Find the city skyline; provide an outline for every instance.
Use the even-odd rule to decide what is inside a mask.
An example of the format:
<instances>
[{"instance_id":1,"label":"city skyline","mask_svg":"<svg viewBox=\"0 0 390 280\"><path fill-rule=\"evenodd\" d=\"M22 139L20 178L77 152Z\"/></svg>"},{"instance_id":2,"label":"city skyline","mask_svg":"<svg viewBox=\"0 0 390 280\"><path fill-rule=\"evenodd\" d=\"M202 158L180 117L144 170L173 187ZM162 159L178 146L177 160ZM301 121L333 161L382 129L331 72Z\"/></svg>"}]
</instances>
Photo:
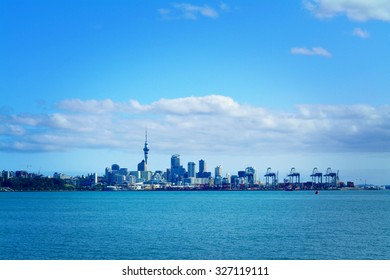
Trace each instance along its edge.
<instances>
[{"instance_id":1,"label":"city skyline","mask_svg":"<svg viewBox=\"0 0 390 280\"><path fill-rule=\"evenodd\" d=\"M95 2L63 1L36 1L3 1L0 5L0 33L4 42L0 47L0 93L0 170L25 170L44 173L62 172L73 174L99 173L107 164L114 163L136 169L142 158L142 148L147 170L165 170L172 155L180 153L183 164L205 159L210 171L221 164L225 173L234 173L251 165L263 174L269 166L284 177L293 166L302 174L309 174L316 167L323 172L329 167L340 172L341 180L379 184L390 184L390 79L390 65L387 61L390 42L390 5L389 1L335 0L266 2L244 1L180 1L173 3L162 1L99 1Z\"/></svg>"}]
</instances>

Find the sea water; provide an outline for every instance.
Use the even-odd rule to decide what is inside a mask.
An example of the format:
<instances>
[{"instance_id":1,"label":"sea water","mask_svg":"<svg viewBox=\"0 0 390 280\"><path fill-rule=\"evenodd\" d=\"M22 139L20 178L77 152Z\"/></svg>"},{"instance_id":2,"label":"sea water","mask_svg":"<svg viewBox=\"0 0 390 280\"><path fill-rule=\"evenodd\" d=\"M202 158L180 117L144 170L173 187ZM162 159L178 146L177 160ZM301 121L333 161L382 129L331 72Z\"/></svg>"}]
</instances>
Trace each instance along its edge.
<instances>
[{"instance_id":1,"label":"sea water","mask_svg":"<svg viewBox=\"0 0 390 280\"><path fill-rule=\"evenodd\" d=\"M298 259L316 260L363 259L390 259L390 191L323 191L316 195L311 191L284 192L280 191L231 191L167 192L130 191L126 192L56 192L0 193L0 259L77 260L121 259L138 260L150 259L165 260L204 259L208 260L233 259Z\"/></svg>"}]
</instances>

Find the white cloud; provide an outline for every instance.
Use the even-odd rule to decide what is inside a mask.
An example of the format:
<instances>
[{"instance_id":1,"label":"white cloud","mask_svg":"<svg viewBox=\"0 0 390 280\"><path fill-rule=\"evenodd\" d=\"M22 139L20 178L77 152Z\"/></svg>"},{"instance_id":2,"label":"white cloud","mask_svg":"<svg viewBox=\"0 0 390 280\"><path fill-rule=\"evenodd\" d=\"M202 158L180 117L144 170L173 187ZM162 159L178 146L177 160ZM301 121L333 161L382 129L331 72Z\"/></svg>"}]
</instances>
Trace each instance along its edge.
<instances>
[{"instance_id":1,"label":"white cloud","mask_svg":"<svg viewBox=\"0 0 390 280\"><path fill-rule=\"evenodd\" d=\"M316 16L320 18L328 18L333 17L339 14L345 14L349 19L358 21L375 20L390 21L390 0L303 0L304 7L312 12Z\"/></svg>"},{"instance_id":2,"label":"white cloud","mask_svg":"<svg viewBox=\"0 0 390 280\"><path fill-rule=\"evenodd\" d=\"M65 110L76 111L82 111L92 113L106 113L115 110L113 101L109 99L108 99L100 101L94 100L89 100L83 101L79 99L67 99L69 100L64 100L59 103L58 107Z\"/></svg>"},{"instance_id":3,"label":"white cloud","mask_svg":"<svg viewBox=\"0 0 390 280\"><path fill-rule=\"evenodd\" d=\"M173 153L183 151L190 153L242 155L247 154L266 154L275 151L282 153L293 150L300 153L315 151L332 152L390 152L390 106L376 107L365 105L299 105L295 111L273 111L265 108L239 103L230 97L218 95L163 99L144 105L134 100L125 103L108 100L63 100L58 105L61 112L45 115L1 115L0 135L0 150L27 152L58 151L89 148L98 149L105 148L138 151L142 145L144 128L148 127L151 144L155 153ZM103 110L97 111L95 107L103 106Z\"/></svg>"},{"instance_id":4,"label":"white cloud","mask_svg":"<svg viewBox=\"0 0 390 280\"><path fill-rule=\"evenodd\" d=\"M310 49L306 48L298 47L296 47L291 49L291 53L295 55L306 55L311 56L315 55L319 56L330 57L332 56L330 52L325 49L321 47L314 47Z\"/></svg>"},{"instance_id":5,"label":"white cloud","mask_svg":"<svg viewBox=\"0 0 390 280\"><path fill-rule=\"evenodd\" d=\"M370 36L370 34L368 33L369 32L360 28L355 28L353 32L353 35L359 37L363 39L369 38Z\"/></svg>"},{"instance_id":6,"label":"white cloud","mask_svg":"<svg viewBox=\"0 0 390 280\"><path fill-rule=\"evenodd\" d=\"M206 5L200 6L187 3L175 3L169 8L161 8L157 11L163 19L186 19L195 20L200 17L215 18L219 17L218 11L214 8L210 6ZM227 5L221 5L221 10L224 11L227 9Z\"/></svg>"},{"instance_id":7,"label":"white cloud","mask_svg":"<svg viewBox=\"0 0 390 280\"><path fill-rule=\"evenodd\" d=\"M235 102L232 98L218 95L209 95L211 96L197 97L189 97L173 99L162 99L156 102L152 103L150 110L154 110L161 111L166 113L175 114L200 114L219 113L223 112L227 113L231 113L236 112L239 107L239 104Z\"/></svg>"},{"instance_id":8,"label":"white cloud","mask_svg":"<svg viewBox=\"0 0 390 280\"><path fill-rule=\"evenodd\" d=\"M169 114L179 115L196 114L209 114L226 113L232 115L244 115L248 113L252 113L253 108L248 107L244 110L242 110L243 105L239 104L235 101L232 98L220 95L207 95L209 96L197 97L193 96L173 99L167 99L163 98L150 104L144 105L140 104L137 100L131 100L128 102L114 102L108 99L100 101L96 100L86 100L74 99L64 100L58 103L58 107L63 110L78 112L84 112L94 114L121 113L126 113L130 114L134 113Z\"/></svg>"}]
</instances>

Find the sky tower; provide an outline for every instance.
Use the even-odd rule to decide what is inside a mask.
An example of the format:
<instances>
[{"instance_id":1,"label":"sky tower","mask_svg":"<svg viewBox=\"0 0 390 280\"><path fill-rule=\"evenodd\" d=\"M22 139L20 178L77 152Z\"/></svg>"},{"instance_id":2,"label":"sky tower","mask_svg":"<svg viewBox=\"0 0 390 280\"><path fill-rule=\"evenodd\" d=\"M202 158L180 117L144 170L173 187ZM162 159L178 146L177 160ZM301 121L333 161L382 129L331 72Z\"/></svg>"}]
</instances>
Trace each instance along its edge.
<instances>
[{"instance_id":1,"label":"sky tower","mask_svg":"<svg viewBox=\"0 0 390 280\"><path fill-rule=\"evenodd\" d=\"M148 154L149 150L147 140L147 129L145 132L145 143L143 151L144 151L144 159L146 166L148 162Z\"/></svg>"}]
</instances>

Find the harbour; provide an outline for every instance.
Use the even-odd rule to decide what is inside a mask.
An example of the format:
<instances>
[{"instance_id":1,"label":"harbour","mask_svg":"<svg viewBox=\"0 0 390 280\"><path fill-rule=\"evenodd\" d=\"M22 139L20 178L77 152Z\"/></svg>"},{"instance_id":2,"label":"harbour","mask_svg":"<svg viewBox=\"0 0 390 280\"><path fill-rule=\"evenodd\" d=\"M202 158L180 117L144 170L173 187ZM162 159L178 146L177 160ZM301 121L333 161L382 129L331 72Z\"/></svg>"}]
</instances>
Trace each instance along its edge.
<instances>
[{"instance_id":1,"label":"harbour","mask_svg":"<svg viewBox=\"0 0 390 280\"><path fill-rule=\"evenodd\" d=\"M269 259L328 260L351 259L355 260L390 259L390 191L360 192L322 191L317 195L310 191L284 192L265 192L81 192L24 192L0 193L0 259L41 259L46 260L79 259L94 260L99 259L130 260L215 259Z\"/></svg>"}]
</instances>

